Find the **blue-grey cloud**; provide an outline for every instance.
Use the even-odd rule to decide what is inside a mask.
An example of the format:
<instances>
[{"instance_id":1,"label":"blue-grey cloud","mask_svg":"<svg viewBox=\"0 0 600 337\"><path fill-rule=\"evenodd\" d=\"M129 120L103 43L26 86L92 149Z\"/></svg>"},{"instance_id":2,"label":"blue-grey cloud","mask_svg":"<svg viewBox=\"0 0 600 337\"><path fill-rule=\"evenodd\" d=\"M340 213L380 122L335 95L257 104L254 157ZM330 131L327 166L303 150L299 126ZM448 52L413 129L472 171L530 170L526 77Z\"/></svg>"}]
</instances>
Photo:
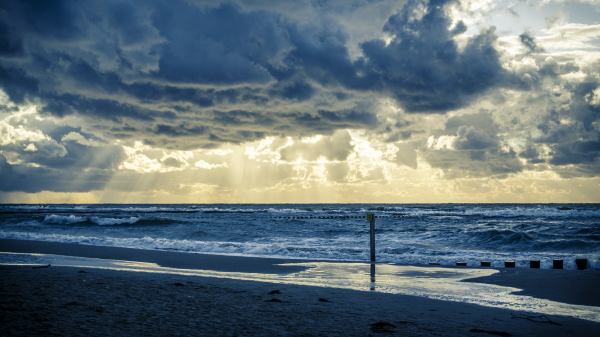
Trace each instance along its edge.
<instances>
[{"instance_id":1,"label":"blue-grey cloud","mask_svg":"<svg viewBox=\"0 0 600 337\"><path fill-rule=\"evenodd\" d=\"M125 160L125 152L114 141L131 146L135 140L156 148L184 150L216 148L226 143L239 144L269 137L279 138L323 135L322 151L303 145L281 151L285 160L322 157L344 162L353 149L348 139L339 140L345 129L369 130L369 136L401 149L390 161L417 169L417 155L450 177L506 175L523 171L522 158L531 166L547 166L560 171L562 176L592 176L600 173L597 126L600 110L595 98L599 82L592 76L566 85L560 75L576 72L587 74L598 73L600 65L542 56L543 50L530 32L518 36L526 51L522 57L535 58L536 64L529 67L504 67L494 26L466 37L467 25L453 18L451 9L459 0L409 0L400 7L383 6L383 1L308 1L302 4L274 1L105 0L10 1L0 0L0 88L15 105L35 104L42 115L65 121L79 119L73 126L30 120L23 127L41 131L50 138L4 144L0 150L7 154L2 167L20 182L30 173L60 179L84 170L98 175L97 184L81 184L79 190L101 188L113 170ZM535 99L551 100L559 94L566 99L539 112L533 120L539 130L518 155L503 140L506 130L491 118L493 111L468 112L469 105L498 87L531 92ZM406 120L465 108L447 121L441 130ZM369 23L356 26L341 16L366 8L377 8L380 14ZM424 129L434 137L453 136L452 149L434 149L425 147ZM341 181L352 175L342 163L326 168L330 180ZM381 102L385 100L399 109L398 116L382 112ZM171 157L162 164L176 169L184 165ZM561 87L561 92L547 92L543 85ZM302 5L311 8L296 15ZM373 31L360 32L365 26Z\"/></svg>"},{"instance_id":2,"label":"blue-grey cloud","mask_svg":"<svg viewBox=\"0 0 600 337\"><path fill-rule=\"evenodd\" d=\"M545 50L537 44L535 37L530 33L529 32L525 32L520 35L519 36L520 41L527 51L526 54L539 53L544 52Z\"/></svg>"},{"instance_id":3,"label":"blue-grey cloud","mask_svg":"<svg viewBox=\"0 0 600 337\"><path fill-rule=\"evenodd\" d=\"M9 192L20 191L30 193L34 193L43 191L66 192L87 192L104 188L109 181L114 172L105 170L69 171L53 169L42 167L30 167L23 165L12 165L8 163L4 155L0 154L0 173L2 177L0 180L0 191L5 192Z\"/></svg>"},{"instance_id":4,"label":"blue-grey cloud","mask_svg":"<svg viewBox=\"0 0 600 337\"><path fill-rule=\"evenodd\" d=\"M420 1L410 1L398 14L391 16L383 30L396 37L388 45L382 40L374 40L363 43L362 48L366 58L362 63L367 78L377 77L378 81L373 89L377 89L389 92L409 112L445 112L465 106L473 97L498 84L505 74L499 59L499 54L493 46L497 38L493 27L468 39L466 46L461 52L453 38L467 29L462 21L452 28L452 19L444 7L455 1L433 0L428 3L425 14L419 19L415 19L414 12Z\"/></svg>"},{"instance_id":5,"label":"blue-grey cloud","mask_svg":"<svg viewBox=\"0 0 600 337\"><path fill-rule=\"evenodd\" d=\"M3 1L0 5L8 15L0 19L1 28L10 33L0 36L8 56L0 60L0 85L14 102L41 99L46 113L61 116L76 114L98 117L122 123L135 118L155 125L136 129L138 133L156 129L167 119L175 119L180 115L201 113L207 108L244 105L244 110L264 111L265 103L283 101L306 101L331 89L334 99L346 99L350 90L392 97L409 112L443 112L461 107L500 80L503 75L494 44L495 37L492 29L470 38L464 50L459 51L453 38L467 29L462 21L451 28L452 19L444 8L453 1L430 1L422 18L414 19L413 12L422 3L411 0L384 25L383 31L395 36L388 46L381 40L364 41L360 46L364 56L352 61L348 45L350 37L345 27L333 21L313 26L297 23L274 11L245 9L230 3L206 5L180 1L107 1L102 3L64 0L50 4L34 1L13 2ZM328 134L357 122L370 125L375 123L371 111L361 117L355 114L329 113L327 109L318 109L318 114L306 109L298 112L321 119L320 128L312 132L306 124L298 125L301 134L321 132L329 126ZM285 119L292 114L278 114L283 124L293 126L297 118ZM213 119L196 120L196 127L212 127ZM229 138L213 132L218 139ZM30 60L29 65L14 59ZM255 127L262 127L257 119Z\"/></svg>"}]
</instances>

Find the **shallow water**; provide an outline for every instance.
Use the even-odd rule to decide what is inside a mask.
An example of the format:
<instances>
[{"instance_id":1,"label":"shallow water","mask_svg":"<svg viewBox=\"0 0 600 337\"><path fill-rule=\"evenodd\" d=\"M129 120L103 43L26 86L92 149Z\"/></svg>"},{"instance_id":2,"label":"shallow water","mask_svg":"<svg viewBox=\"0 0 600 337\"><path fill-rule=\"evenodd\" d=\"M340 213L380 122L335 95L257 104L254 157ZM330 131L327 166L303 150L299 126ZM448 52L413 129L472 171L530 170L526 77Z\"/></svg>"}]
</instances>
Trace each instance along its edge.
<instances>
[{"instance_id":1,"label":"shallow water","mask_svg":"<svg viewBox=\"0 0 600 337\"><path fill-rule=\"evenodd\" d=\"M429 267L387 264L318 262L286 264L307 267L304 271L290 274L270 274L227 272L170 268L162 267L153 263L73 257L45 254L0 253L0 264L69 266L67 267L94 268L129 271L211 277L290 284L337 288L417 296L434 299L469 303L523 312L574 317L600 323L600 307L573 305L525 296L509 294L521 290L515 288L461 281L467 279L492 275L498 271L490 269Z\"/></svg>"}]
</instances>

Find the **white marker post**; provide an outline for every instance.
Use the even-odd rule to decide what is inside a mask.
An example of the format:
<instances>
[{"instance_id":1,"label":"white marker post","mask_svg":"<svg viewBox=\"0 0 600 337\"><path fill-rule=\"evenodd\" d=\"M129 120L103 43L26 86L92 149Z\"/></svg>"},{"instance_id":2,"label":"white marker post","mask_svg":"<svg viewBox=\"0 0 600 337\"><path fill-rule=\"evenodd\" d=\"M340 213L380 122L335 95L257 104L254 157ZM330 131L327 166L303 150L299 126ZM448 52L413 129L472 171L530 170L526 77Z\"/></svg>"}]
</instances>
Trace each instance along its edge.
<instances>
[{"instance_id":1,"label":"white marker post","mask_svg":"<svg viewBox=\"0 0 600 337\"><path fill-rule=\"evenodd\" d=\"M367 220L370 221L370 242L371 258L371 262L375 262L376 261L375 252L375 217L373 213L367 213Z\"/></svg>"}]
</instances>

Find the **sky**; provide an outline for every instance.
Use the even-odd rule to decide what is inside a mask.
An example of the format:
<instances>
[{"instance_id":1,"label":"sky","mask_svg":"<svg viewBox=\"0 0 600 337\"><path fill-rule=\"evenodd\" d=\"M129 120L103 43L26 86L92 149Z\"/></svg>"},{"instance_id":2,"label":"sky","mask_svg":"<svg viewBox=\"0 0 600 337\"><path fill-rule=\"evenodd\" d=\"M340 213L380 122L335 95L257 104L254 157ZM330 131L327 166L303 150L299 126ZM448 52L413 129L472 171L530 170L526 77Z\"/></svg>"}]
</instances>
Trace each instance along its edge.
<instances>
[{"instance_id":1,"label":"sky","mask_svg":"<svg viewBox=\"0 0 600 337\"><path fill-rule=\"evenodd\" d=\"M0 0L0 203L341 203L600 202L600 0L455 0L259 0L203 1L188 0L24 1Z\"/></svg>"}]
</instances>

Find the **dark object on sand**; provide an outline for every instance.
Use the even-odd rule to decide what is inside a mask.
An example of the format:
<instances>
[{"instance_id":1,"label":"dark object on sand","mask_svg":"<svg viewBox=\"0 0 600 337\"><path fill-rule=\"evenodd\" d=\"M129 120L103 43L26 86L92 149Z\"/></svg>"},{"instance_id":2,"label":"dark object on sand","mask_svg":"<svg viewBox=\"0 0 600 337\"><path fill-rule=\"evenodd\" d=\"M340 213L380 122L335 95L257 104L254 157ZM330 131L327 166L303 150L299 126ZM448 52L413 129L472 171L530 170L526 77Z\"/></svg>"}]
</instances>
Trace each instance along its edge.
<instances>
[{"instance_id":1,"label":"dark object on sand","mask_svg":"<svg viewBox=\"0 0 600 337\"><path fill-rule=\"evenodd\" d=\"M563 269L563 260L561 259L554 259L553 262L553 269Z\"/></svg>"},{"instance_id":2,"label":"dark object on sand","mask_svg":"<svg viewBox=\"0 0 600 337\"><path fill-rule=\"evenodd\" d=\"M392 333L396 332L392 329L396 327L396 326L390 323L381 321L370 325L371 327L371 331L375 333Z\"/></svg>"},{"instance_id":3,"label":"dark object on sand","mask_svg":"<svg viewBox=\"0 0 600 337\"><path fill-rule=\"evenodd\" d=\"M185 284L178 282L173 284L176 286L185 286Z\"/></svg>"},{"instance_id":4,"label":"dark object on sand","mask_svg":"<svg viewBox=\"0 0 600 337\"><path fill-rule=\"evenodd\" d=\"M578 270L585 270L587 267L587 259L576 259L576 263Z\"/></svg>"},{"instance_id":5,"label":"dark object on sand","mask_svg":"<svg viewBox=\"0 0 600 337\"><path fill-rule=\"evenodd\" d=\"M511 334L507 332L495 331L491 331L480 329L475 328L468 331L473 332L478 332L487 333L493 335L509 337L512 336Z\"/></svg>"},{"instance_id":6,"label":"dark object on sand","mask_svg":"<svg viewBox=\"0 0 600 337\"><path fill-rule=\"evenodd\" d=\"M275 298L273 298L269 300L264 301L266 302L270 302L283 303L283 301L279 299Z\"/></svg>"},{"instance_id":7,"label":"dark object on sand","mask_svg":"<svg viewBox=\"0 0 600 337\"><path fill-rule=\"evenodd\" d=\"M515 262L513 261L505 261L505 268L515 268L516 266Z\"/></svg>"},{"instance_id":8,"label":"dark object on sand","mask_svg":"<svg viewBox=\"0 0 600 337\"><path fill-rule=\"evenodd\" d=\"M456 262L456 265L459 266L467 266L467 263L465 262Z\"/></svg>"},{"instance_id":9,"label":"dark object on sand","mask_svg":"<svg viewBox=\"0 0 600 337\"><path fill-rule=\"evenodd\" d=\"M482 261L481 263L481 267L491 267L491 262L487 261Z\"/></svg>"},{"instance_id":10,"label":"dark object on sand","mask_svg":"<svg viewBox=\"0 0 600 337\"><path fill-rule=\"evenodd\" d=\"M440 265L440 263L438 262L430 262L429 265Z\"/></svg>"},{"instance_id":11,"label":"dark object on sand","mask_svg":"<svg viewBox=\"0 0 600 337\"><path fill-rule=\"evenodd\" d=\"M536 316L520 315L516 315L512 313L511 312L512 319L525 319L533 322L542 323L548 323L553 325L562 326L562 324L557 323L551 320L546 316L544 315Z\"/></svg>"},{"instance_id":12,"label":"dark object on sand","mask_svg":"<svg viewBox=\"0 0 600 337\"><path fill-rule=\"evenodd\" d=\"M318 301L323 302L331 302L327 299L323 298L319 298Z\"/></svg>"},{"instance_id":13,"label":"dark object on sand","mask_svg":"<svg viewBox=\"0 0 600 337\"><path fill-rule=\"evenodd\" d=\"M51 266L49 263L48 265L44 266L40 266L32 267L32 269L47 268Z\"/></svg>"},{"instance_id":14,"label":"dark object on sand","mask_svg":"<svg viewBox=\"0 0 600 337\"><path fill-rule=\"evenodd\" d=\"M540 267L540 260L530 260L530 268L532 268L539 269Z\"/></svg>"},{"instance_id":15,"label":"dark object on sand","mask_svg":"<svg viewBox=\"0 0 600 337\"><path fill-rule=\"evenodd\" d=\"M280 294L282 293L278 290L274 290L268 293L269 294Z\"/></svg>"}]
</instances>

